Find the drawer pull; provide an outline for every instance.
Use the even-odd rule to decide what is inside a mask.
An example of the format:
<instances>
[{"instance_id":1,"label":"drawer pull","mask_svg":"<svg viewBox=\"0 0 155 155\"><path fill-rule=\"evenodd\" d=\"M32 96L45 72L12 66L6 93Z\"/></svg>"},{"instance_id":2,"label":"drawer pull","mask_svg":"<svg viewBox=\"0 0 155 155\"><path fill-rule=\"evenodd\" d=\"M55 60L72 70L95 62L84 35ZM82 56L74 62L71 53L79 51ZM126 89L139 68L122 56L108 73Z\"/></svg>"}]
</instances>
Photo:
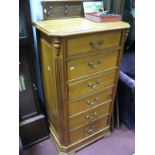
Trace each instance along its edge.
<instances>
[{"instance_id":1,"label":"drawer pull","mask_svg":"<svg viewBox=\"0 0 155 155\"><path fill-rule=\"evenodd\" d=\"M89 105L93 105L95 104L99 101L99 97L97 97L92 101L88 100L85 102Z\"/></svg>"},{"instance_id":2,"label":"drawer pull","mask_svg":"<svg viewBox=\"0 0 155 155\"><path fill-rule=\"evenodd\" d=\"M88 44L93 48L97 48L96 49L100 47L104 42L104 40L102 40L98 42L97 43L92 41Z\"/></svg>"},{"instance_id":3,"label":"drawer pull","mask_svg":"<svg viewBox=\"0 0 155 155\"><path fill-rule=\"evenodd\" d=\"M64 6L67 10L68 6L68 5L64 5Z\"/></svg>"},{"instance_id":4,"label":"drawer pull","mask_svg":"<svg viewBox=\"0 0 155 155\"><path fill-rule=\"evenodd\" d=\"M70 68L71 71L75 69L75 67L73 66L71 67Z\"/></svg>"},{"instance_id":5,"label":"drawer pull","mask_svg":"<svg viewBox=\"0 0 155 155\"><path fill-rule=\"evenodd\" d=\"M51 70L50 66L47 67L49 71Z\"/></svg>"},{"instance_id":6,"label":"drawer pull","mask_svg":"<svg viewBox=\"0 0 155 155\"><path fill-rule=\"evenodd\" d=\"M95 118L97 114L96 111L94 112L90 115L87 115L85 118L89 120L94 119Z\"/></svg>"},{"instance_id":7,"label":"drawer pull","mask_svg":"<svg viewBox=\"0 0 155 155\"><path fill-rule=\"evenodd\" d=\"M94 63L90 61L89 60L88 64L90 67L95 68L103 62L104 61L98 60L97 63Z\"/></svg>"},{"instance_id":8,"label":"drawer pull","mask_svg":"<svg viewBox=\"0 0 155 155\"><path fill-rule=\"evenodd\" d=\"M94 124L92 127L84 129L84 131L88 134L90 134L95 130L96 126Z\"/></svg>"},{"instance_id":9,"label":"drawer pull","mask_svg":"<svg viewBox=\"0 0 155 155\"><path fill-rule=\"evenodd\" d=\"M101 80L99 78L94 85L92 82L87 83L89 84L87 85L91 88L94 88L98 86L101 82Z\"/></svg>"}]
</instances>

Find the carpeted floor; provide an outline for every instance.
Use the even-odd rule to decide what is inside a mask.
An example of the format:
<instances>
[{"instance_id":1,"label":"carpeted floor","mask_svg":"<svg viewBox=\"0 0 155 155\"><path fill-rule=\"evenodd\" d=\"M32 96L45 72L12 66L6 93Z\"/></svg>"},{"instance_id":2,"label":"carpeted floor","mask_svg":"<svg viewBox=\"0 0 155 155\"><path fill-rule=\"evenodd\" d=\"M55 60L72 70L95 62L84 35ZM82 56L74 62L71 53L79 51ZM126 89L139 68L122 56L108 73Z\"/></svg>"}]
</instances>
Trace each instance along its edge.
<instances>
[{"instance_id":1,"label":"carpeted floor","mask_svg":"<svg viewBox=\"0 0 155 155\"><path fill-rule=\"evenodd\" d=\"M82 149L75 154L78 155L132 155L132 154L135 150L135 136L133 131L129 130L126 126L122 125L121 124L121 128L119 130L115 129L111 136L107 137L108 138L103 138L88 146L83 149ZM20 150L20 155L57 155L57 152L54 144L52 140L50 139L48 139L44 141L25 150Z\"/></svg>"}]
</instances>

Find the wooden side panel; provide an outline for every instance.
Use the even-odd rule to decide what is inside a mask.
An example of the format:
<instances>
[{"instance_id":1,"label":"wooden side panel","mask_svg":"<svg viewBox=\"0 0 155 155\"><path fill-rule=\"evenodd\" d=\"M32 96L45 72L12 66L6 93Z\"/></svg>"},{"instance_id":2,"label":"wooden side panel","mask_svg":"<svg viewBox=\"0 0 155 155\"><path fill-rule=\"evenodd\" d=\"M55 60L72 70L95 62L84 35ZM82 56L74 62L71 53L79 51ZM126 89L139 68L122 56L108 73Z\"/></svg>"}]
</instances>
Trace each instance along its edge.
<instances>
[{"instance_id":1,"label":"wooden side panel","mask_svg":"<svg viewBox=\"0 0 155 155\"><path fill-rule=\"evenodd\" d=\"M67 84L66 73L66 55L65 39L63 38L54 37L52 41L53 57L54 65L53 63L54 68L53 69L55 73L54 77L56 85L57 95L56 93L57 98L58 110L58 118L60 137L60 141L61 145L66 146L68 146L69 142L69 122L68 117L69 110L67 102L67 87L66 82Z\"/></svg>"},{"instance_id":2,"label":"wooden side panel","mask_svg":"<svg viewBox=\"0 0 155 155\"><path fill-rule=\"evenodd\" d=\"M63 1L42 1L43 9L44 20L48 20L58 18L64 18L79 17L83 15L83 9L82 0L80 1L67 1L61 0Z\"/></svg>"},{"instance_id":3,"label":"wooden side panel","mask_svg":"<svg viewBox=\"0 0 155 155\"><path fill-rule=\"evenodd\" d=\"M47 114L48 116L48 120L53 126L55 130L56 131L58 132L59 131L58 124L58 120L57 116L58 116L57 106L56 89L56 85L55 83L53 73L54 75L53 67L52 63L53 63L53 53L51 46L44 38L40 38L40 54L42 73L42 77L44 92L45 101ZM59 133L58 134L59 136Z\"/></svg>"},{"instance_id":4,"label":"wooden side panel","mask_svg":"<svg viewBox=\"0 0 155 155\"><path fill-rule=\"evenodd\" d=\"M68 122L68 106L66 96L67 90L67 86L65 85L66 81L66 77L65 72L66 74L65 55L65 45L64 47L65 42L66 41L61 38L53 37L49 37L45 35L42 33L38 33L38 36L41 38L37 41L40 42L40 53L41 63L42 77L44 92L45 99L46 105L46 109L50 126L61 145L67 146L68 144L69 137Z\"/></svg>"},{"instance_id":5,"label":"wooden side panel","mask_svg":"<svg viewBox=\"0 0 155 155\"><path fill-rule=\"evenodd\" d=\"M128 29L124 30L122 30L121 33L121 39L119 44L121 48L119 51L119 53L117 63L118 68L115 79L115 87L113 91L112 98L112 103L110 109L110 113L111 115L109 115L108 122L110 125L112 115L113 108L115 100L116 92L117 92L117 88L119 77L119 72L122 58L124 46L124 44L126 40L128 33Z\"/></svg>"},{"instance_id":6,"label":"wooden side panel","mask_svg":"<svg viewBox=\"0 0 155 155\"><path fill-rule=\"evenodd\" d=\"M84 77L79 80L72 81L68 81L67 75L68 63L67 59L68 45L68 38L53 37L51 38L43 35L40 39L40 47L41 51L40 53L41 57L42 71L42 75L45 97L46 107L51 129L59 133L52 132L59 146L63 148L66 151L77 146L84 145L89 141L89 137L96 138L92 136L97 136L100 131L105 127L109 128L114 101L116 92L116 88L118 80L119 74L120 63L122 55L125 34L125 30L121 32L121 39L119 43L119 48L116 53L115 67L111 69L101 73L93 74L89 77ZM88 96L91 102L95 100L97 94L107 88L108 87L112 87L107 93L103 95L103 99L111 99L105 108L99 109L95 111L88 109L88 106L81 106L81 108L75 110L77 103L80 104L77 106L83 105ZM92 119L90 123L86 123L85 118L96 116L97 112L99 115L98 119ZM82 111L80 114L78 113L84 109L86 113L86 117ZM102 117L105 112L106 115L103 119ZM71 109L74 111L71 114ZM74 113L74 116L70 115ZM79 67L82 68L82 66Z\"/></svg>"}]
</instances>

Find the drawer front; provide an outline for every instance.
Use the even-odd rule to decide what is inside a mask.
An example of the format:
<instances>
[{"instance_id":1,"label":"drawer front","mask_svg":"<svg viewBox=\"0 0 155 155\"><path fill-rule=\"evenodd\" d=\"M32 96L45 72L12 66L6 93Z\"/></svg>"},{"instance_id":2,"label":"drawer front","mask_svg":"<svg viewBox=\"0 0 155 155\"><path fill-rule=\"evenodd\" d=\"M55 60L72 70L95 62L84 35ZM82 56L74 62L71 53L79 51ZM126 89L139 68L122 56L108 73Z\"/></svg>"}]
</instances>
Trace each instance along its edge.
<instances>
[{"instance_id":1,"label":"drawer front","mask_svg":"<svg viewBox=\"0 0 155 155\"><path fill-rule=\"evenodd\" d=\"M96 119L99 118L104 115L108 115L109 114L110 104L111 106L111 101L105 103L104 104L99 106L100 107L95 108L91 108L93 109L87 111L87 112L80 113L80 114L74 117L70 118L69 123L69 127L70 129L74 129L80 126L88 123L91 122Z\"/></svg>"},{"instance_id":2,"label":"drawer front","mask_svg":"<svg viewBox=\"0 0 155 155\"><path fill-rule=\"evenodd\" d=\"M67 51L68 56L76 55L90 52L96 50L109 48L119 46L120 42L121 34L121 32L111 32L102 34L94 35L89 35L85 37L79 37L71 38L67 40L67 44L68 52Z\"/></svg>"},{"instance_id":3,"label":"drawer front","mask_svg":"<svg viewBox=\"0 0 155 155\"><path fill-rule=\"evenodd\" d=\"M110 85L114 84L115 80L116 70L117 69L106 72L102 75L91 78L76 82L77 83L68 84L68 97L69 101L73 101L72 100L77 98L78 99L80 97L90 93L94 93L98 90L107 86Z\"/></svg>"},{"instance_id":4,"label":"drawer front","mask_svg":"<svg viewBox=\"0 0 155 155\"><path fill-rule=\"evenodd\" d=\"M105 89L105 90L101 92L86 98L75 102L69 104L69 116L72 116L87 109L93 108L93 107L98 105L102 103L111 99L112 99L112 97L113 87L109 87L111 88Z\"/></svg>"},{"instance_id":5,"label":"drawer front","mask_svg":"<svg viewBox=\"0 0 155 155\"><path fill-rule=\"evenodd\" d=\"M70 132L70 143L76 142L77 140L82 139L85 137L89 136L94 133L100 129L105 128L108 124L107 125L108 116L104 116L106 117L101 118L98 120L91 122L91 123L80 128Z\"/></svg>"},{"instance_id":6,"label":"drawer front","mask_svg":"<svg viewBox=\"0 0 155 155\"><path fill-rule=\"evenodd\" d=\"M71 4L73 5L68 5L67 14L69 16L74 16L72 17L77 16L82 16L83 10L81 9L83 9L81 5L77 5Z\"/></svg>"},{"instance_id":7,"label":"drawer front","mask_svg":"<svg viewBox=\"0 0 155 155\"><path fill-rule=\"evenodd\" d=\"M80 77L95 73L101 71L102 71L109 68L117 65L118 51L119 50L114 50L116 51L111 51L99 54L97 54L93 56L91 55L81 59L68 61L67 65L68 79L69 80L75 79Z\"/></svg>"}]
</instances>

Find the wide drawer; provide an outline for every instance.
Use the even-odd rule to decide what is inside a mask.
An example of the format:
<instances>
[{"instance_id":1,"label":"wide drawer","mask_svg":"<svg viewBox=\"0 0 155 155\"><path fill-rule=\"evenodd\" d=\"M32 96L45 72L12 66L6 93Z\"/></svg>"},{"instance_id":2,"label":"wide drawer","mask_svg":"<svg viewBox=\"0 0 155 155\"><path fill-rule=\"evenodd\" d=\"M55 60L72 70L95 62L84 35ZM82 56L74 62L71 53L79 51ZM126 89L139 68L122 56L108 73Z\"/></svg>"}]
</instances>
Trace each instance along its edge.
<instances>
[{"instance_id":1,"label":"wide drawer","mask_svg":"<svg viewBox=\"0 0 155 155\"><path fill-rule=\"evenodd\" d=\"M100 76L96 76L92 78L85 79L74 83L68 84L68 100L71 101L77 98L77 99L81 97L82 96L84 96L91 93L95 93L98 90L102 89L107 86L114 84L115 81L116 69L115 69L108 71L104 72L104 74L100 74Z\"/></svg>"},{"instance_id":2,"label":"wide drawer","mask_svg":"<svg viewBox=\"0 0 155 155\"><path fill-rule=\"evenodd\" d=\"M69 127L70 129L74 129L80 126L88 123L98 118L99 118L104 115L108 115L109 113L111 102L111 101L112 100L108 101L95 108L93 108L85 112L81 113L79 113L79 114L75 116L70 118L69 123Z\"/></svg>"},{"instance_id":3,"label":"wide drawer","mask_svg":"<svg viewBox=\"0 0 155 155\"><path fill-rule=\"evenodd\" d=\"M97 35L93 34L89 35L80 37L68 38L67 43L67 54L68 56L81 54L89 52L96 50L104 49L108 48L115 47L119 46L120 43L121 33L120 31L116 32L112 32L96 34Z\"/></svg>"},{"instance_id":4,"label":"wide drawer","mask_svg":"<svg viewBox=\"0 0 155 155\"><path fill-rule=\"evenodd\" d=\"M78 129L76 129L72 131L70 131L70 143L72 143L80 139L84 139L82 138L89 136L93 134L100 129L105 128L108 124L108 116L105 116L101 118L86 125Z\"/></svg>"},{"instance_id":5,"label":"wide drawer","mask_svg":"<svg viewBox=\"0 0 155 155\"><path fill-rule=\"evenodd\" d=\"M68 61L67 66L68 80L78 79L78 78L90 75L91 74L102 71L104 71L104 70L117 65L118 54L118 50L112 50L114 51L109 51L102 53L102 52L98 54L94 55L89 55L80 59L79 59Z\"/></svg>"},{"instance_id":6,"label":"wide drawer","mask_svg":"<svg viewBox=\"0 0 155 155\"><path fill-rule=\"evenodd\" d=\"M94 107L95 106L97 106L102 103L111 99L112 99L113 87L110 87L106 89L105 90L100 92L93 95L77 101L75 102L70 103L69 106L69 116L72 116L78 113L83 111Z\"/></svg>"}]
</instances>

